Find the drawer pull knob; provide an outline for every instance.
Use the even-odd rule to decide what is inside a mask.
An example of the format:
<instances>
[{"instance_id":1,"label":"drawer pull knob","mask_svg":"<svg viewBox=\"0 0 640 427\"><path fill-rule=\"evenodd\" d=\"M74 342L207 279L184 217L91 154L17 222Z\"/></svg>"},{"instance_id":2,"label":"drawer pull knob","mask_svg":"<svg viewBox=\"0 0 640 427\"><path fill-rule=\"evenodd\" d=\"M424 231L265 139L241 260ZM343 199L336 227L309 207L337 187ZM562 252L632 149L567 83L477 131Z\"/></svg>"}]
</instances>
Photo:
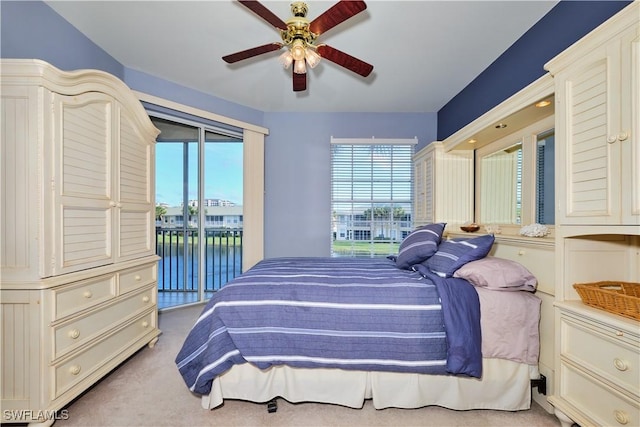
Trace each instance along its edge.
<instances>
[{"instance_id":1,"label":"drawer pull knob","mask_svg":"<svg viewBox=\"0 0 640 427\"><path fill-rule=\"evenodd\" d=\"M142 300L144 303L148 303L150 301L150 297L146 295L144 296L143 296Z\"/></svg>"},{"instance_id":2,"label":"drawer pull knob","mask_svg":"<svg viewBox=\"0 0 640 427\"><path fill-rule=\"evenodd\" d=\"M68 336L73 339L77 339L80 335L80 331L79 330L74 328L69 331Z\"/></svg>"},{"instance_id":3,"label":"drawer pull knob","mask_svg":"<svg viewBox=\"0 0 640 427\"><path fill-rule=\"evenodd\" d=\"M628 366L626 362L625 361L618 358L615 358L613 363L616 369L620 371L626 371L628 368Z\"/></svg>"},{"instance_id":4,"label":"drawer pull knob","mask_svg":"<svg viewBox=\"0 0 640 427\"><path fill-rule=\"evenodd\" d=\"M620 337L624 335L625 334L621 331L616 331L615 335Z\"/></svg>"},{"instance_id":5,"label":"drawer pull knob","mask_svg":"<svg viewBox=\"0 0 640 427\"><path fill-rule=\"evenodd\" d=\"M149 324L149 322L145 321L143 321L142 324L143 328L148 328Z\"/></svg>"},{"instance_id":6,"label":"drawer pull knob","mask_svg":"<svg viewBox=\"0 0 640 427\"><path fill-rule=\"evenodd\" d=\"M73 375L78 375L81 371L81 367L78 365L74 365L70 367L69 372Z\"/></svg>"},{"instance_id":7,"label":"drawer pull knob","mask_svg":"<svg viewBox=\"0 0 640 427\"><path fill-rule=\"evenodd\" d=\"M525 250L519 250L518 253L519 256L521 256L525 254Z\"/></svg>"},{"instance_id":8,"label":"drawer pull knob","mask_svg":"<svg viewBox=\"0 0 640 427\"><path fill-rule=\"evenodd\" d=\"M614 413L615 420L620 424L624 425L628 424L629 420L629 418L627 414L623 411L619 410L615 410Z\"/></svg>"},{"instance_id":9,"label":"drawer pull knob","mask_svg":"<svg viewBox=\"0 0 640 427\"><path fill-rule=\"evenodd\" d=\"M92 297L93 295L91 291L88 290L83 293L83 296L88 299Z\"/></svg>"},{"instance_id":10,"label":"drawer pull knob","mask_svg":"<svg viewBox=\"0 0 640 427\"><path fill-rule=\"evenodd\" d=\"M134 277L135 281L139 281L141 280L141 276L139 275L137 275Z\"/></svg>"}]
</instances>

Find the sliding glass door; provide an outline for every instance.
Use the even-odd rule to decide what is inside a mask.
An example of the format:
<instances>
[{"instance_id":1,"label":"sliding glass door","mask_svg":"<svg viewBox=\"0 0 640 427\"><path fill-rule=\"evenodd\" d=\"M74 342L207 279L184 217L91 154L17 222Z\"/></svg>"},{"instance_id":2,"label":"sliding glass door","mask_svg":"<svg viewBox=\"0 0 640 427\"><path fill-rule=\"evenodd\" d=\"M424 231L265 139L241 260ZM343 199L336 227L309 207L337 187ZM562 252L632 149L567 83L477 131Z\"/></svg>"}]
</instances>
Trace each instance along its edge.
<instances>
[{"instance_id":1,"label":"sliding glass door","mask_svg":"<svg viewBox=\"0 0 640 427\"><path fill-rule=\"evenodd\" d=\"M161 132L156 143L156 252L160 258L158 276L158 304L160 309L205 301L219 288L242 271L242 185L242 165L243 159L241 134L163 115L151 113L152 121Z\"/></svg>"}]
</instances>

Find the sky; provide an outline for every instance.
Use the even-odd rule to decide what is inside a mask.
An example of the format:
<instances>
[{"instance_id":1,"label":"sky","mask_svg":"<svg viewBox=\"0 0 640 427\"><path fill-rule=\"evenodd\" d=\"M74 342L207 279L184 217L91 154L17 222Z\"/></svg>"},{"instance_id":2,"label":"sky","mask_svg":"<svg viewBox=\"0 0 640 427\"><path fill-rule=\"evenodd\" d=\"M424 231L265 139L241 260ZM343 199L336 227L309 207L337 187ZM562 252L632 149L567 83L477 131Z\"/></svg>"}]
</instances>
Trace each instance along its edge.
<instances>
[{"instance_id":1,"label":"sky","mask_svg":"<svg viewBox=\"0 0 640 427\"><path fill-rule=\"evenodd\" d=\"M243 170L243 148L241 142L233 143L215 143L205 143L205 198L229 200L242 206ZM159 142L156 146L156 203L165 203L171 206L180 206L183 199L183 144ZM197 143L189 143L189 178L189 200L197 199Z\"/></svg>"}]
</instances>

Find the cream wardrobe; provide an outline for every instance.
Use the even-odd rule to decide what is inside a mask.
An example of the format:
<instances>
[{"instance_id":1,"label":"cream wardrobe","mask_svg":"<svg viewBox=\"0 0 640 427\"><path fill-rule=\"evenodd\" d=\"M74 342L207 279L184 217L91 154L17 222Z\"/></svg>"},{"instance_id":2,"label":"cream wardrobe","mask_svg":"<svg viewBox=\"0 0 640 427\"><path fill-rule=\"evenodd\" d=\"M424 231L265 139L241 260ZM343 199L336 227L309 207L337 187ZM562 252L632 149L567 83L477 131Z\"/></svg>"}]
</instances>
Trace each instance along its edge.
<instances>
[{"instance_id":1,"label":"cream wardrobe","mask_svg":"<svg viewBox=\"0 0 640 427\"><path fill-rule=\"evenodd\" d=\"M574 283L609 281L640 282L640 4L637 0L544 66L554 77L556 92L556 165L563 165L556 169L556 315L556 383L550 401L563 425L570 426L575 422L581 425L640 426L640 322L585 306L573 288Z\"/></svg>"},{"instance_id":2,"label":"cream wardrobe","mask_svg":"<svg viewBox=\"0 0 640 427\"><path fill-rule=\"evenodd\" d=\"M563 426L640 426L640 321L623 317L584 305L572 284L605 281L640 282L640 0L636 0L545 65L549 73L442 142L431 144L415 155L415 219L421 221L443 221L455 224L447 229L450 237L465 236L458 229L460 219L455 210L466 197L451 201L452 191L441 185L433 177L433 169L440 161L447 173L438 172L435 177L473 187L466 167L451 168L441 153L459 156L456 150L469 149L468 140L485 129L522 111L536 101L553 95L555 100L555 224L549 237L539 238L517 236L519 227L507 226L497 236L492 255L519 261L538 277L538 296L542 299L540 371L546 378L547 394L533 393L533 398L547 410L556 414ZM446 173L455 174L452 180Z\"/></svg>"},{"instance_id":3,"label":"cream wardrobe","mask_svg":"<svg viewBox=\"0 0 640 427\"><path fill-rule=\"evenodd\" d=\"M104 72L89 70L63 72L42 61L4 59L0 62L1 82L1 234L0 331L2 385L1 389L2 423L25 422L35 425L50 425L65 413L56 412L146 344L154 346L160 332L157 327L157 258L155 254L154 145L158 134L137 98L120 80Z\"/></svg>"}]
</instances>

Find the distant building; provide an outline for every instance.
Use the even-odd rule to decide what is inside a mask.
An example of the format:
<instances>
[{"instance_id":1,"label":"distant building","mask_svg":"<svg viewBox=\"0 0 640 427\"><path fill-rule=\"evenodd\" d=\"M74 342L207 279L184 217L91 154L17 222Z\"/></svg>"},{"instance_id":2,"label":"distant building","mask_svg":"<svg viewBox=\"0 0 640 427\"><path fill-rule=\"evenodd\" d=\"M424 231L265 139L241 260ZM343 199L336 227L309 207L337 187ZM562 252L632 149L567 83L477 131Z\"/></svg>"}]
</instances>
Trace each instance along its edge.
<instances>
[{"instance_id":1,"label":"distant building","mask_svg":"<svg viewBox=\"0 0 640 427\"><path fill-rule=\"evenodd\" d=\"M235 203L228 200L218 199L204 199L202 205L206 207L227 206L236 206L236 204ZM188 206L196 207L197 209L198 205L198 201L196 200L189 200L188 202Z\"/></svg>"},{"instance_id":2,"label":"distant building","mask_svg":"<svg viewBox=\"0 0 640 427\"><path fill-rule=\"evenodd\" d=\"M392 219L375 218L372 220L370 216L363 213L358 214L348 210L348 212L334 212L332 224L334 239L339 240L365 241L376 240L383 240L400 241L406 237L412 230L411 215L406 213L398 217Z\"/></svg>"},{"instance_id":3,"label":"distant building","mask_svg":"<svg viewBox=\"0 0 640 427\"><path fill-rule=\"evenodd\" d=\"M205 228L243 228L243 207L240 205L234 205L232 206L213 206L205 208ZM181 228L185 226L185 217L182 207L166 207L166 213L156 222L156 226L166 228ZM199 215L197 212L188 216L187 227L194 228L198 226L198 221Z\"/></svg>"}]
</instances>

